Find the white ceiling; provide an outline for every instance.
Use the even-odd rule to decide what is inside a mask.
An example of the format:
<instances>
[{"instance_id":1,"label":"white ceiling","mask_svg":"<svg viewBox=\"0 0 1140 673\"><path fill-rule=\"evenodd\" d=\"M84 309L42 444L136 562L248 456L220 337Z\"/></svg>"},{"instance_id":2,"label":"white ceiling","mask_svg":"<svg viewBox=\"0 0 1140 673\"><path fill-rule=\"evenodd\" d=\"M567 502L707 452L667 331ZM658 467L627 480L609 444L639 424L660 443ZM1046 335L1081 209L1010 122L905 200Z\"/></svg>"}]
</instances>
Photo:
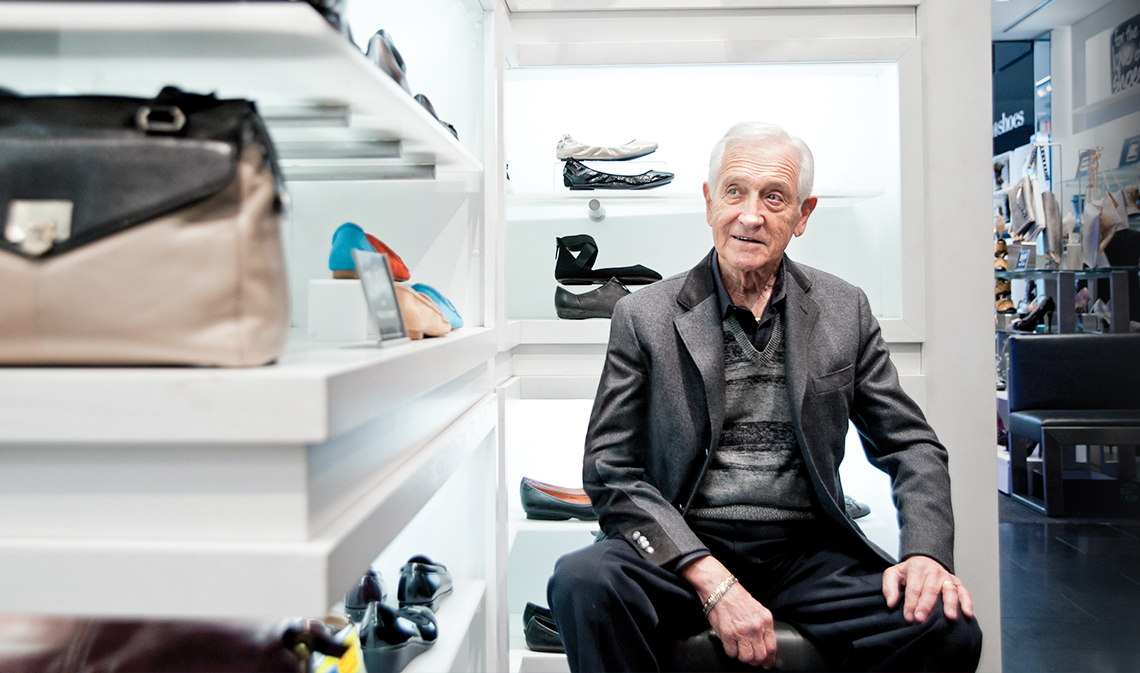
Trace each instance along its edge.
<instances>
[{"instance_id":1,"label":"white ceiling","mask_svg":"<svg viewBox=\"0 0 1140 673\"><path fill-rule=\"evenodd\" d=\"M992 38L995 41L1032 39L1055 28L1075 24L1112 2L1112 0L994 0L991 4ZM1008 31L1006 29L1040 6L1040 8Z\"/></svg>"}]
</instances>

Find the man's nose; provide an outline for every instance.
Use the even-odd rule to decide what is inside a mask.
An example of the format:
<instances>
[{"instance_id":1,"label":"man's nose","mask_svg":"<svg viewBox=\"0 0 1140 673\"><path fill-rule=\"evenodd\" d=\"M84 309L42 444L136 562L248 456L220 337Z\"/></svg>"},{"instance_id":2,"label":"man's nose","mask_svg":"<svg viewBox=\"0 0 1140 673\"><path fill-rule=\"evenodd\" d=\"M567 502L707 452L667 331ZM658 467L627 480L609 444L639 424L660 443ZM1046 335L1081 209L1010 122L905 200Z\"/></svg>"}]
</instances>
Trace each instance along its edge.
<instances>
[{"instance_id":1,"label":"man's nose","mask_svg":"<svg viewBox=\"0 0 1140 673\"><path fill-rule=\"evenodd\" d=\"M758 198L751 198L746 200L742 206L740 216L741 221L746 224L760 224L764 219L761 200Z\"/></svg>"}]
</instances>

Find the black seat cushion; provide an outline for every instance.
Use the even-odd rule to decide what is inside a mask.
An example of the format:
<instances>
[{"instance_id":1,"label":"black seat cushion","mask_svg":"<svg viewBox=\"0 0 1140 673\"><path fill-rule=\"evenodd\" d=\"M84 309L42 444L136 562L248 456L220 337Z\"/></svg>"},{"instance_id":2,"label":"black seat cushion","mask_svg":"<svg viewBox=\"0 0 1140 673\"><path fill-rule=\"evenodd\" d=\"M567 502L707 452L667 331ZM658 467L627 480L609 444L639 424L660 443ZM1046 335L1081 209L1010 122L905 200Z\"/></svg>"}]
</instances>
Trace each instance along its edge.
<instances>
[{"instance_id":1,"label":"black seat cushion","mask_svg":"<svg viewBox=\"0 0 1140 673\"><path fill-rule=\"evenodd\" d=\"M1007 385L1011 412L1044 409L1140 409L1140 386L1136 382L1137 365L1140 361L1140 333L1131 334L1079 335L1031 335L1009 337L1010 372Z\"/></svg>"},{"instance_id":2,"label":"black seat cushion","mask_svg":"<svg viewBox=\"0 0 1140 673\"><path fill-rule=\"evenodd\" d=\"M677 640L671 649L662 659L661 663L664 670L693 672L732 671L759 671L764 669L749 666L727 655L720 640L709 629L691 637ZM776 620L774 625L777 642L776 669L782 671L828 671L834 668L828 666L817 648L790 625Z\"/></svg>"},{"instance_id":3,"label":"black seat cushion","mask_svg":"<svg viewBox=\"0 0 1140 673\"><path fill-rule=\"evenodd\" d=\"M1096 428L1123 427L1140 429L1140 410L1104 409L1106 410L1023 410L1010 413L1010 432L1025 437L1034 437L1038 435L1042 427L1081 427Z\"/></svg>"}]
</instances>

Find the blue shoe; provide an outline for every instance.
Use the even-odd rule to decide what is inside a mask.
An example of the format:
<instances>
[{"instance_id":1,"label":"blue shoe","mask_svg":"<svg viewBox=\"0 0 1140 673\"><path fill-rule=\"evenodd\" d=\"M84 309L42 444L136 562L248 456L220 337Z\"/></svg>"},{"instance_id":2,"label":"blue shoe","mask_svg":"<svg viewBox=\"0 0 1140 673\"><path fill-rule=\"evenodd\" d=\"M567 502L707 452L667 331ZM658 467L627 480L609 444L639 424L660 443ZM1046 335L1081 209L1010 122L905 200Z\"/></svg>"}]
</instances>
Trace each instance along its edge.
<instances>
[{"instance_id":1,"label":"blue shoe","mask_svg":"<svg viewBox=\"0 0 1140 673\"><path fill-rule=\"evenodd\" d=\"M339 227L334 234L329 259L329 267L333 273L333 277L339 279L353 279L358 277L351 251L355 249L370 252L375 252L374 247L367 238L361 227L353 223L345 223Z\"/></svg>"},{"instance_id":2,"label":"blue shoe","mask_svg":"<svg viewBox=\"0 0 1140 673\"><path fill-rule=\"evenodd\" d=\"M453 329L462 327L464 323L462 318L451 302L445 297L431 286L422 283L412 284L412 289L427 296L439 307Z\"/></svg>"}]
</instances>

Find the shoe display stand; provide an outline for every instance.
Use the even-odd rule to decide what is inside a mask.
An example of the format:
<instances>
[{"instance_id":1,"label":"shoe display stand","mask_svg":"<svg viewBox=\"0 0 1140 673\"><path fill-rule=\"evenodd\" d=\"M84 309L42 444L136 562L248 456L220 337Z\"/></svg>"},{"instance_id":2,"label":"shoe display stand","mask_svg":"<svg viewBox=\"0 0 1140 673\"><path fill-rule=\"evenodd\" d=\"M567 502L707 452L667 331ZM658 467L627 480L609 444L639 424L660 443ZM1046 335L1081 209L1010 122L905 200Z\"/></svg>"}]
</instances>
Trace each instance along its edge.
<instances>
[{"instance_id":1,"label":"shoe display stand","mask_svg":"<svg viewBox=\"0 0 1140 673\"><path fill-rule=\"evenodd\" d=\"M1136 273L1137 267L1103 267L1076 271L1064 270L1029 270L995 271L995 278L1014 280L1043 280L1045 288L1044 294L1056 298L1055 324L1047 332L1069 334L1078 332L1078 321L1075 306L1075 283L1079 280L1109 279L1110 289L1109 305L1112 311L1112 318L1109 331L1113 333L1126 333L1130 331L1128 273ZM1091 281L1088 286L1094 302L1096 298L1097 283ZM998 329L998 331L1010 334L1027 334L1032 333ZM1066 287L1070 290L1062 292Z\"/></svg>"}]
</instances>

